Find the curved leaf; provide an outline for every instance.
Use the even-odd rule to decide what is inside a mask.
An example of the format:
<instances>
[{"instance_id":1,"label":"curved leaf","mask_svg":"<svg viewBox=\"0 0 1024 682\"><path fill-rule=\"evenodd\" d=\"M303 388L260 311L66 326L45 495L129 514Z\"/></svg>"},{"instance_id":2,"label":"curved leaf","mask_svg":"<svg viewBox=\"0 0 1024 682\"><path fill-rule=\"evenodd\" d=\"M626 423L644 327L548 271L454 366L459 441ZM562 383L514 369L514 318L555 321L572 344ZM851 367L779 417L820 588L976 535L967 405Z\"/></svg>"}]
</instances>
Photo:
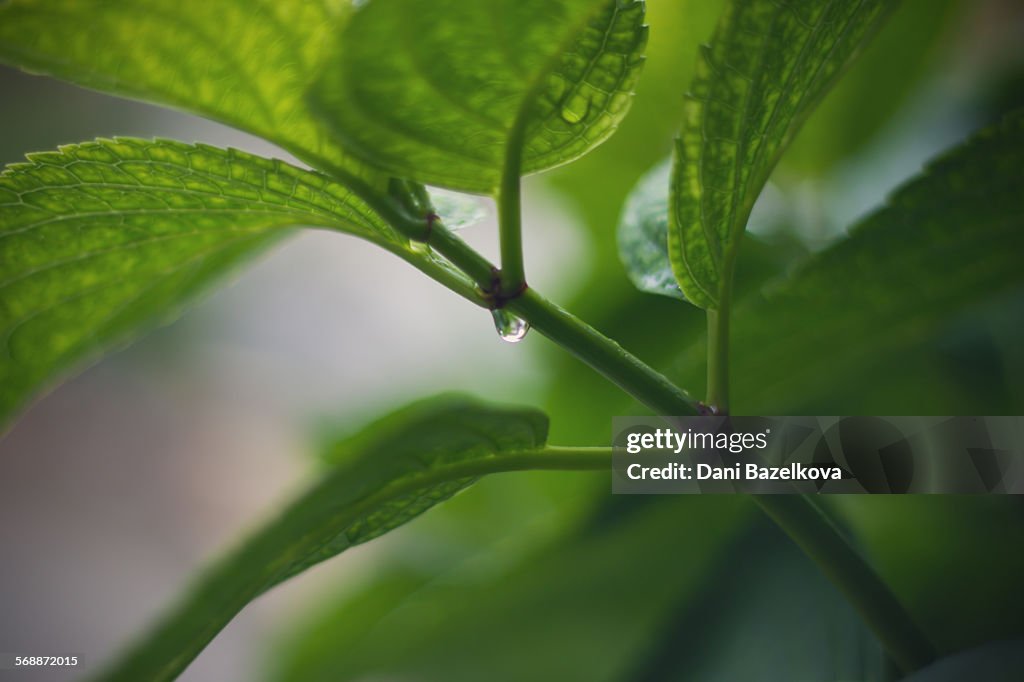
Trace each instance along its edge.
<instances>
[{"instance_id":1,"label":"curved leaf","mask_svg":"<svg viewBox=\"0 0 1024 682\"><path fill-rule=\"evenodd\" d=\"M427 566L413 566L400 576L376 575L356 596L328 604L327 612L288 633L289 644L279 670L267 677L277 682L350 682L370 680L443 680L447 682L520 682L527 680L570 682L611 682L635 679L627 674L657 641L675 606L699 601L734 543L751 522L753 506L742 496L606 496L585 526L507 566L498 566L482 572L475 561L437 575Z\"/></svg>"},{"instance_id":2,"label":"curved leaf","mask_svg":"<svg viewBox=\"0 0 1024 682\"><path fill-rule=\"evenodd\" d=\"M121 341L156 315L171 317L213 278L286 234L281 228L297 225L317 226L349 232L403 254L405 244L357 196L319 174L234 150L162 140L152 141L121 138L63 147L57 152L31 154L29 163L13 165L0 174L0 422L6 421L21 403L58 372Z\"/></svg>"},{"instance_id":3,"label":"curved leaf","mask_svg":"<svg viewBox=\"0 0 1024 682\"><path fill-rule=\"evenodd\" d=\"M669 181L672 160L666 159L639 180L628 196L617 229L619 256L631 281L638 290L681 300L686 300L675 278L669 256L667 235L668 231ZM735 286L739 294L752 283L760 283L765 277L774 276L798 255L803 258L807 252L794 238L782 239L773 234L770 240L757 241L756 237L747 236L748 244L739 258L743 266ZM748 222L749 230L763 234L774 233L783 226L789 227L796 218L788 211L780 208L781 201L755 205Z\"/></svg>"},{"instance_id":4,"label":"curved leaf","mask_svg":"<svg viewBox=\"0 0 1024 682\"><path fill-rule=\"evenodd\" d=\"M243 129L280 145L304 160L321 167L353 166L337 144L309 112L303 97L321 61L327 39L336 28L347 4L320 0L15 0L0 4L0 61L98 90L182 108Z\"/></svg>"},{"instance_id":5,"label":"curved leaf","mask_svg":"<svg viewBox=\"0 0 1024 682\"><path fill-rule=\"evenodd\" d=\"M626 112L640 68L647 32L643 22L644 7L642 1L602 0L493 0L469 3L462 0L373 0L357 10L341 34L339 51L311 93L314 106L347 147L395 175L462 191L490 193L498 186L507 155L518 154L522 173L538 171L575 160L608 137Z\"/></svg>"},{"instance_id":6,"label":"curved leaf","mask_svg":"<svg viewBox=\"0 0 1024 682\"><path fill-rule=\"evenodd\" d=\"M472 483L476 475L464 465L541 447L547 438L547 416L533 409L494 407L461 397L451 396L411 405L334 446L341 463L328 472L324 479L214 567L168 617L102 679L111 681L172 680L248 602L278 583L353 546L365 542L403 524Z\"/></svg>"},{"instance_id":7,"label":"curved leaf","mask_svg":"<svg viewBox=\"0 0 1024 682\"><path fill-rule=\"evenodd\" d=\"M901 350L916 349L967 308L982 304L1024 285L1020 254L1024 253L1024 193L1020 192L1018 169L1024 165L1024 112L1018 112L932 163L923 174L897 191L885 206L853 228L849 237L809 260L794 273L736 309L733 324L733 369L742 397L741 413L771 411L779 395L793 396L793 410L814 409L798 401L797 396L821 396L823 387L842 385L844 379L874 367ZM703 364L702 349L695 346L684 361L687 375L695 375Z\"/></svg>"},{"instance_id":8,"label":"curved leaf","mask_svg":"<svg viewBox=\"0 0 1024 682\"><path fill-rule=\"evenodd\" d=\"M674 276L668 252L668 186L671 169L671 160L667 160L650 171L639 180L626 200L617 231L619 254L631 282L641 291L686 300Z\"/></svg>"},{"instance_id":9,"label":"curved leaf","mask_svg":"<svg viewBox=\"0 0 1024 682\"><path fill-rule=\"evenodd\" d=\"M804 177L824 176L847 158L869 148L872 142L927 85L941 63L940 56L949 45L949 38L965 20L972 4L969 0L902 0L888 20L884 31L868 44L861 55L810 116L780 162L780 169Z\"/></svg>"},{"instance_id":10,"label":"curved leaf","mask_svg":"<svg viewBox=\"0 0 1024 682\"><path fill-rule=\"evenodd\" d=\"M676 144L670 207L669 251L675 275L687 299L703 308L717 309L723 289L730 285L735 252L755 201L780 156L814 106L896 4L893 0L736 0L727 7L710 46L702 48L685 110L683 129Z\"/></svg>"}]
</instances>

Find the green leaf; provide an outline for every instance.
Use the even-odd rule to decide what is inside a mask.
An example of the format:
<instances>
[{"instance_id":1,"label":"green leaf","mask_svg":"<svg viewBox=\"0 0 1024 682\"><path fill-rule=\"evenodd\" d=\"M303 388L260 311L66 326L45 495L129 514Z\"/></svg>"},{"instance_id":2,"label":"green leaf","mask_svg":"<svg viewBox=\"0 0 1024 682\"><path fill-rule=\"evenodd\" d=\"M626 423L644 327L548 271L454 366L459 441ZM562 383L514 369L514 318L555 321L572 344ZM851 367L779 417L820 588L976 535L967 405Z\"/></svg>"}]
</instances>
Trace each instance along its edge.
<instances>
[{"instance_id":1,"label":"green leaf","mask_svg":"<svg viewBox=\"0 0 1024 682\"><path fill-rule=\"evenodd\" d=\"M479 198L471 195L436 189L429 191L430 200L434 211L444 219L444 226L451 231L456 231L474 226L487 218L487 212Z\"/></svg>"},{"instance_id":2,"label":"green leaf","mask_svg":"<svg viewBox=\"0 0 1024 682\"><path fill-rule=\"evenodd\" d=\"M821 571L786 535L761 515L718 562L719 566L691 598L680 602L653 640L649 653L632 674L619 678L636 682L732 682L744 679L765 682L812 681L817 682L886 681L886 657L879 643L846 598Z\"/></svg>"},{"instance_id":3,"label":"green leaf","mask_svg":"<svg viewBox=\"0 0 1024 682\"><path fill-rule=\"evenodd\" d=\"M11 166L0 175L0 420L6 422L15 408L58 373L124 340L155 316L170 318L213 278L288 233L279 228L297 225L317 226L352 233L413 259L399 238L356 196L322 175L237 151L163 140L151 141L121 138L63 147L57 152L32 154L29 163Z\"/></svg>"},{"instance_id":4,"label":"green leaf","mask_svg":"<svg viewBox=\"0 0 1024 682\"><path fill-rule=\"evenodd\" d=\"M671 161L667 160L644 175L630 194L624 206L617 233L620 258L632 283L641 291L686 300L675 278L668 252L668 186L671 169Z\"/></svg>"},{"instance_id":5,"label":"green leaf","mask_svg":"<svg viewBox=\"0 0 1024 682\"><path fill-rule=\"evenodd\" d=\"M853 533L874 567L920 624L941 653L975 648L987 642L1020 636L1024 629L1024 592L1020 588L1020 577L1024 572L1024 525L1021 521L1019 498L1012 496L897 495L865 496L832 497L836 518ZM943 571L921 571L920 566L943 566ZM976 679L990 679L979 674Z\"/></svg>"},{"instance_id":6,"label":"green leaf","mask_svg":"<svg viewBox=\"0 0 1024 682\"><path fill-rule=\"evenodd\" d=\"M933 664L903 679L903 682L957 682L968 679L982 679L988 682L1012 682L1019 679L1024 665L1024 640L1017 638L993 642L941 659Z\"/></svg>"},{"instance_id":7,"label":"green leaf","mask_svg":"<svg viewBox=\"0 0 1024 682\"><path fill-rule=\"evenodd\" d=\"M323 0L43 0L17 0L0 4L0 61L38 73L54 76L89 88L173 106L219 120L267 139L320 168L353 167L338 145L309 112L303 97L320 65L327 41L342 20L347 4Z\"/></svg>"},{"instance_id":8,"label":"green leaf","mask_svg":"<svg viewBox=\"0 0 1024 682\"><path fill-rule=\"evenodd\" d=\"M556 173L544 174L543 181L564 196L579 216L581 225L591 237L591 281L580 288L579 300L567 302L570 309L595 309L582 317L589 319L608 303L603 295L615 281L606 274L619 263L615 242L607 237L620 213L626 194L639 177L667 155L666 143L678 132L683 102L681 97L665 97L665 93L683 92L690 81L697 46L709 36L724 4L723 0L674 0L670 2L647 3L645 21L655 27L646 46L642 77L638 82L629 112L610 139L591 153Z\"/></svg>"},{"instance_id":9,"label":"green leaf","mask_svg":"<svg viewBox=\"0 0 1024 682\"><path fill-rule=\"evenodd\" d=\"M949 36L967 20L966 14L972 4L969 0L902 0L888 20L886 27L865 49L856 62L822 101L805 123L780 163L780 170L804 179L808 176L824 176L840 162L863 149L930 83L942 61L938 58L950 45Z\"/></svg>"},{"instance_id":10,"label":"green leaf","mask_svg":"<svg viewBox=\"0 0 1024 682\"><path fill-rule=\"evenodd\" d=\"M838 392L846 380L880 365L888 358L911 348L918 352L942 327L967 310L1019 289L1024 280L1020 254L1024 253L1024 194L1019 190L1018 169L1024 166L1024 112L1018 112L932 163L925 172L893 194L887 205L854 227L849 237L811 259L790 276L776 283L762 295L736 308L733 323L733 369L739 413L767 413L777 409L779 396L789 396L791 410L812 409L825 394ZM694 347L683 361L682 372L690 377L703 366L702 349Z\"/></svg>"},{"instance_id":11,"label":"green leaf","mask_svg":"<svg viewBox=\"0 0 1024 682\"><path fill-rule=\"evenodd\" d=\"M620 258L631 281L638 290L681 300L686 300L673 274L667 243L669 189L668 184L672 160L667 159L640 179L627 198L619 223L617 233ZM798 255L806 256L805 248L797 245L797 239L780 234L783 229L791 227L792 214L774 207L762 211L755 207L748 224L764 234L770 233L770 238L759 239L748 235L748 246L738 257L742 267L734 287L739 294L752 283L759 284L768 276L774 276Z\"/></svg>"},{"instance_id":12,"label":"green leaf","mask_svg":"<svg viewBox=\"0 0 1024 682\"><path fill-rule=\"evenodd\" d=\"M647 34L642 1L616 0L493 0L484 3L459 0L373 0L356 11L339 38L340 49L311 93L313 104L347 147L396 176L463 191L491 194L499 184L507 159L525 174L560 165L579 157L607 138L627 111L640 68Z\"/></svg>"},{"instance_id":13,"label":"green leaf","mask_svg":"<svg viewBox=\"0 0 1024 682\"><path fill-rule=\"evenodd\" d=\"M401 525L461 490L488 469L487 461L542 447L547 435L547 416L533 409L496 407L458 396L446 396L412 405L373 424L361 432L336 444L332 458L340 461L324 478L241 546L213 567L173 612L102 679L131 681L173 679L246 604L273 586L311 566Z\"/></svg>"},{"instance_id":14,"label":"green leaf","mask_svg":"<svg viewBox=\"0 0 1024 682\"><path fill-rule=\"evenodd\" d=\"M483 575L477 561L439 575L430 575L430 566L403 567L401 574L375 573L372 584L336 603L327 612L291 634L281 670L268 678L282 682L342 682L354 680L443 680L447 682L554 680L561 682L609 682L632 679L624 675L650 647L676 604L698 600L731 546L751 520L753 508L747 499L736 496L605 496L588 525L509 566L489 567Z\"/></svg>"},{"instance_id":15,"label":"green leaf","mask_svg":"<svg viewBox=\"0 0 1024 682\"><path fill-rule=\"evenodd\" d=\"M735 255L751 209L777 161L809 113L896 3L891 0L736 0L727 7L710 46L702 48L685 110L683 128L676 144L670 210L669 250L675 275L687 299L703 308L716 309L731 283Z\"/></svg>"}]
</instances>

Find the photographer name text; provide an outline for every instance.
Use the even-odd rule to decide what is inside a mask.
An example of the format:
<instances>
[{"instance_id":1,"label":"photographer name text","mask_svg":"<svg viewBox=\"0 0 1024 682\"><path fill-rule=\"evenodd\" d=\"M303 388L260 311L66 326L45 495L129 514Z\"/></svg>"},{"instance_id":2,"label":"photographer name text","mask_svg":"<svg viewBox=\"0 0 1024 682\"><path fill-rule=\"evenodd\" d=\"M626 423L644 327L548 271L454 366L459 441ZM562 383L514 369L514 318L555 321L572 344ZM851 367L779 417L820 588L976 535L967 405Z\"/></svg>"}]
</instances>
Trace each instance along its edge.
<instances>
[{"instance_id":1,"label":"photographer name text","mask_svg":"<svg viewBox=\"0 0 1024 682\"><path fill-rule=\"evenodd\" d=\"M629 464L624 470L630 480L699 480L757 481L774 480L806 481L841 480L843 472L840 467L793 462L781 465L769 465L755 462L715 463L671 462L653 466L638 461ZM627 434L625 451L632 456L651 451L659 454L686 455L711 451L733 455L748 453L756 455L767 448L771 429L758 432L715 433L659 429L652 432L636 432Z\"/></svg>"}]
</instances>

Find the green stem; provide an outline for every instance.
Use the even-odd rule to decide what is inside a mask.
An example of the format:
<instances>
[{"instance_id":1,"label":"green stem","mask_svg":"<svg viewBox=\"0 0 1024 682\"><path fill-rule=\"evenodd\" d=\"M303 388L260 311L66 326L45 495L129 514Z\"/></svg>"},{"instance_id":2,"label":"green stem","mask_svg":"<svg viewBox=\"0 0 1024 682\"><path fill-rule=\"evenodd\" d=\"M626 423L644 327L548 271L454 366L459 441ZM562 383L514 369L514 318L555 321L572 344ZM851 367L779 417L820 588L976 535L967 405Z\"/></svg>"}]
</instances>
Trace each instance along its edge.
<instances>
[{"instance_id":1,"label":"green stem","mask_svg":"<svg viewBox=\"0 0 1024 682\"><path fill-rule=\"evenodd\" d=\"M529 322L532 327L590 366L658 414L667 415L694 415L698 413L698 405L688 394L610 339L546 299L532 289L527 289L522 295L507 303L509 309Z\"/></svg>"},{"instance_id":2,"label":"green stem","mask_svg":"<svg viewBox=\"0 0 1024 682\"><path fill-rule=\"evenodd\" d=\"M693 415L698 413L698 403L684 391L616 343L571 314L550 302L533 289L527 288L504 303L507 308L524 319L536 330L577 357L641 402L657 413L667 415ZM472 278L485 292L493 277L494 269L489 262L438 222L433 229L428 243L439 253Z\"/></svg>"},{"instance_id":3,"label":"green stem","mask_svg":"<svg viewBox=\"0 0 1024 682\"><path fill-rule=\"evenodd\" d=\"M795 541L807 555L815 561L825 574L844 594L878 638L885 649L904 673L911 673L935 660L937 652L887 586L867 562L848 542L841 532L822 510L807 497L799 495L756 495L752 497L767 515Z\"/></svg>"},{"instance_id":4,"label":"green stem","mask_svg":"<svg viewBox=\"0 0 1024 682\"><path fill-rule=\"evenodd\" d=\"M717 309L707 309L707 387L706 404L718 414L728 414L730 407L729 382L730 321L733 274L736 256L734 249L726 258L726 264L719 293Z\"/></svg>"},{"instance_id":5,"label":"green stem","mask_svg":"<svg viewBox=\"0 0 1024 682\"><path fill-rule=\"evenodd\" d=\"M521 291L526 285L523 254L521 220L521 190L520 153L518 149L508 151L500 189L497 196L500 240L501 271L500 276L500 291L505 296L511 296Z\"/></svg>"},{"instance_id":6,"label":"green stem","mask_svg":"<svg viewBox=\"0 0 1024 682\"><path fill-rule=\"evenodd\" d=\"M405 246L388 241L382 240L375 243L401 258L431 278L468 301L481 306L485 305L472 281L467 278L463 272L446 267L436 260L426 258Z\"/></svg>"},{"instance_id":7,"label":"green stem","mask_svg":"<svg viewBox=\"0 0 1024 682\"><path fill-rule=\"evenodd\" d=\"M438 220L432 229L429 239L428 244L447 259L460 270L470 277L483 292L488 292L493 284L496 268L485 258L477 252L454 233L447 229Z\"/></svg>"},{"instance_id":8,"label":"green stem","mask_svg":"<svg viewBox=\"0 0 1024 682\"><path fill-rule=\"evenodd\" d=\"M753 495L755 502L819 567L830 580L847 598L878 638L887 652L904 673L910 673L933 661L937 655L935 649L891 591L870 565L850 544L821 508L804 495L794 493L774 495ZM707 311L708 345L707 404L723 415L729 413L729 328L732 284L735 259L735 249L728 257L717 309Z\"/></svg>"},{"instance_id":9,"label":"green stem","mask_svg":"<svg viewBox=\"0 0 1024 682\"><path fill-rule=\"evenodd\" d=\"M708 335L707 340L708 349L707 362L707 387L706 404L719 414L727 414L729 407L729 376L728 372L729 360L729 317L728 310L710 310L706 311Z\"/></svg>"},{"instance_id":10,"label":"green stem","mask_svg":"<svg viewBox=\"0 0 1024 682\"><path fill-rule=\"evenodd\" d=\"M797 495L754 496L760 506L822 569L833 582L849 599L895 661L906 671L915 670L935 659L935 650L896 598L867 562L849 545L831 521L805 497ZM687 394L611 340L544 298L531 288L506 303L508 308L525 319L536 329L656 412L665 415L685 415L698 413L698 406ZM708 311L709 349L708 403L724 413L729 409L728 390L729 319L730 291L721 294L718 311ZM438 224L429 242L444 256L469 275L485 290L493 274L493 267L482 257ZM528 469L534 461L528 457L517 463Z\"/></svg>"}]
</instances>

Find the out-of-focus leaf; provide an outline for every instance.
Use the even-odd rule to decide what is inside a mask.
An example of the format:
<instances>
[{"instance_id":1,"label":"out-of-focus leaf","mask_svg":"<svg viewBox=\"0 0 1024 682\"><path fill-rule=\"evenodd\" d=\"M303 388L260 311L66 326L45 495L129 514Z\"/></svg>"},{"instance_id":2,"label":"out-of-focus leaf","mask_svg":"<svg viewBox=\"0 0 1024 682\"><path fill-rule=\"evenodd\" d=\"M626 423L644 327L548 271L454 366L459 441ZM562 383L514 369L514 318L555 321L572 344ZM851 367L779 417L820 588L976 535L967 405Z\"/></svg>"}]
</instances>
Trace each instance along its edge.
<instances>
[{"instance_id":1,"label":"out-of-focus leaf","mask_svg":"<svg viewBox=\"0 0 1024 682\"><path fill-rule=\"evenodd\" d=\"M641 291L685 300L673 272L668 252L668 187L672 161L666 161L653 169L641 179L628 198L623 210L617 233L620 257L631 281Z\"/></svg>"},{"instance_id":2,"label":"out-of-focus leaf","mask_svg":"<svg viewBox=\"0 0 1024 682\"><path fill-rule=\"evenodd\" d=\"M990 682L1014 682L1020 679L1024 664L1024 639L1007 639L986 644L945 658L903 679L903 682L959 682L972 679Z\"/></svg>"},{"instance_id":3,"label":"out-of-focus leaf","mask_svg":"<svg viewBox=\"0 0 1024 682\"><path fill-rule=\"evenodd\" d=\"M469 485L479 474L467 473L472 467L461 466L543 446L547 433L547 418L535 409L494 407L463 397L449 396L420 402L387 417L334 446L339 463L324 479L212 568L168 616L101 679L132 681L173 679L247 603L275 585L305 569L405 523Z\"/></svg>"},{"instance_id":4,"label":"out-of-focus leaf","mask_svg":"<svg viewBox=\"0 0 1024 682\"><path fill-rule=\"evenodd\" d=\"M237 151L162 140L150 141L120 138L62 147L59 151L29 155L29 163L12 165L0 175L0 409L0 421L6 421L14 409L59 372L122 341L156 316L172 318L208 281L285 234L281 228L298 225L317 226L352 233L414 260L419 257L353 193L322 175Z\"/></svg>"},{"instance_id":5,"label":"out-of-focus leaf","mask_svg":"<svg viewBox=\"0 0 1024 682\"><path fill-rule=\"evenodd\" d=\"M635 682L732 682L743 679L764 682L812 681L817 682L882 682L887 679L884 650L850 604L811 561L779 530L762 517L718 562L717 568L696 596L678 603L671 619L663 626L633 674L619 678Z\"/></svg>"},{"instance_id":6,"label":"out-of-focus leaf","mask_svg":"<svg viewBox=\"0 0 1024 682\"><path fill-rule=\"evenodd\" d=\"M845 0L737 0L728 5L710 46L701 50L696 76L690 88L682 132L677 142L670 201L669 251L675 275L687 299L702 308L717 309L722 292L730 286L736 251L754 203L778 159L811 110L866 41L881 24L895 2L884 0L849 2Z\"/></svg>"},{"instance_id":7,"label":"out-of-focus leaf","mask_svg":"<svg viewBox=\"0 0 1024 682\"><path fill-rule=\"evenodd\" d=\"M520 566L481 579L478 574L444 575L426 585L407 579L384 578L352 600L347 599L290 638L290 653L281 672L271 679L308 682L376 679L519 682L523 680L558 680L562 682L611 682L632 668L636 656L643 653L675 602L696 598L728 543L746 523L751 506L743 497L682 497L668 498L615 498L608 501L606 517L599 523L524 560ZM366 619L370 627L352 628L352 619Z\"/></svg>"},{"instance_id":8,"label":"out-of-focus leaf","mask_svg":"<svg viewBox=\"0 0 1024 682\"><path fill-rule=\"evenodd\" d=\"M882 363L890 354L914 347L965 310L1024 285L1020 256L1024 251L1024 193L1020 193L1016 170L1024 163L1024 114L1018 112L932 163L923 174L896 192L885 206L854 228L849 237L811 259L790 277L776 283L765 295L736 309L733 326L733 372L737 380L734 392L739 413L776 410L778 396L820 395L823 385L840 392L845 378ZM704 361L695 347L679 367L688 375Z\"/></svg>"},{"instance_id":9,"label":"out-of-focus leaf","mask_svg":"<svg viewBox=\"0 0 1024 682\"><path fill-rule=\"evenodd\" d=\"M491 0L482 3L457 0L373 0L356 11L339 38L340 49L312 91L313 106L347 146L394 175L448 188L480 193L495 192L508 156L523 174L570 162L609 137L626 112L640 68L647 35L643 2L614 0Z\"/></svg>"},{"instance_id":10,"label":"out-of-focus leaf","mask_svg":"<svg viewBox=\"0 0 1024 682\"><path fill-rule=\"evenodd\" d=\"M94 89L176 107L215 119L270 140L317 167L359 169L309 112L303 97L321 63L327 42L342 22L347 4L325 0L16 0L0 4L0 61Z\"/></svg>"},{"instance_id":11,"label":"out-of-focus leaf","mask_svg":"<svg viewBox=\"0 0 1024 682\"><path fill-rule=\"evenodd\" d=\"M831 500L839 518L855 533L876 570L915 615L930 640L935 642L940 651L951 652L978 646L993 640L1020 636L1024 629L1024 592L1019 587L1024 565L1024 511L1015 496L894 496L842 496ZM921 571L920 566L942 566L942 571Z\"/></svg>"},{"instance_id":12,"label":"out-of-focus leaf","mask_svg":"<svg viewBox=\"0 0 1024 682\"><path fill-rule=\"evenodd\" d=\"M667 160L643 177L631 193L624 208L617 232L620 256L630 279L640 291L667 296L681 300L685 298L675 279L670 260L667 237L668 229L669 180L672 160ZM763 228L767 231L777 231L790 217L783 211L759 210L759 203L752 211L748 224L749 229ZM751 265L763 265L763 261L776 260L775 265L782 265L782 259L773 259L771 244L763 241L753 248L758 250ZM759 267L754 276L764 277L763 267Z\"/></svg>"},{"instance_id":13,"label":"out-of-focus leaf","mask_svg":"<svg viewBox=\"0 0 1024 682\"><path fill-rule=\"evenodd\" d=\"M809 117L780 163L780 170L799 177L823 176L839 162L860 150L917 94L929 84L935 68L940 64L941 48L950 46L952 34L963 26L965 10L976 3L960 0L902 0L877 38L865 47L863 53Z\"/></svg>"},{"instance_id":14,"label":"out-of-focus leaf","mask_svg":"<svg viewBox=\"0 0 1024 682\"><path fill-rule=\"evenodd\" d=\"M455 231L471 227L486 219L488 213L477 196L436 189L429 192L431 202L437 214L443 217L445 227L450 230Z\"/></svg>"}]
</instances>

